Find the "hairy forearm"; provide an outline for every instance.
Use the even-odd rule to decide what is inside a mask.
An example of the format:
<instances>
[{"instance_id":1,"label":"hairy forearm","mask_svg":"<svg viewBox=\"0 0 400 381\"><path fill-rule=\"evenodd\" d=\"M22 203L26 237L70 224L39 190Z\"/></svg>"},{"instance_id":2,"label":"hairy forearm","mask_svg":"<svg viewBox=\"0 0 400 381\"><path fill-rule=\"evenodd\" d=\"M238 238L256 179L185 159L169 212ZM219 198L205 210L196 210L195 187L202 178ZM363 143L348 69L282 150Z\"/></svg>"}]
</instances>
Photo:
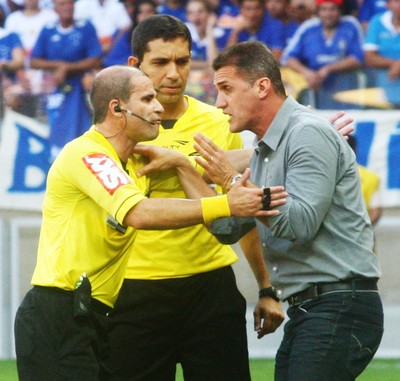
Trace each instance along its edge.
<instances>
[{"instance_id":1,"label":"hairy forearm","mask_svg":"<svg viewBox=\"0 0 400 381\"><path fill-rule=\"evenodd\" d=\"M208 197L215 196L216 192L205 182L199 172L193 167L188 160L187 163L176 167L177 176L178 176L180 183L184 190L187 197L192 199L204 197Z\"/></svg>"},{"instance_id":2,"label":"hairy forearm","mask_svg":"<svg viewBox=\"0 0 400 381\"><path fill-rule=\"evenodd\" d=\"M153 199L149 198L141 201L129 211L125 218L124 223L133 227L136 229L155 230L180 228L202 223L203 223L203 215L200 200L168 199Z\"/></svg>"},{"instance_id":3,"label":"hairy forearm","mask_svg":"<svg viewBox=\"0 0 400 381\"><path fill-rule=\"evenodd\" d=\"M230 165L236 169L238 173L243 173L245 169L249 167L250 163L250 160L254 152L253 148L244 149L238 149L226 151L226 154Z\"/></svg>"},{"instance_id":4,"label":"hairy forearm","mask_svg":"<svg viewBox=\"0 0 400 381\"><path fill-rule=\"evenodd\" d=\"M263 258L262 248L257 228L254 228L241 239L239 243L245 256L254 275L258 285L259 289L266 288L271 286L269 277L269 273Z\"/></svg>"},{"instance_id":5,"label":"hairy forearm","mask_svg":"<svg viewBox=\"0 0 400 381\"><path fill-rule=\"evenodd\" d=\"M365 62L367 67L376 68L388 68L393 64L394 60L389 58L384 57L380 55L376 52L366 52L365 55Z\"/></svg>"}]
</instances>

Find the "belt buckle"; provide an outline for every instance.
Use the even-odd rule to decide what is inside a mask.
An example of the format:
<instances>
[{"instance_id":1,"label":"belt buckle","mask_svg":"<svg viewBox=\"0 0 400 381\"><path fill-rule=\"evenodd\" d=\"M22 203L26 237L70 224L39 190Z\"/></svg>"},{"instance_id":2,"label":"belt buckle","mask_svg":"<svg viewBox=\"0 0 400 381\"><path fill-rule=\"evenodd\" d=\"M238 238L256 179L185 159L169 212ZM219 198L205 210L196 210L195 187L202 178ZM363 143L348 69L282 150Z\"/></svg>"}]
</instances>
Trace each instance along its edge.
<instances>
[{"instance_id":1,"label":"belt buckle","mask_svg":"<svg viewBox=\"0 0 400 381\"><path fill-rule=\"evenodd\" d=\"M313 285L301 292L288 298L289 305L292 306L296 306L306 301L311 300L318 298L319 294L318 291L318 287L317 285Z\"/></svg>"}]
</instances>

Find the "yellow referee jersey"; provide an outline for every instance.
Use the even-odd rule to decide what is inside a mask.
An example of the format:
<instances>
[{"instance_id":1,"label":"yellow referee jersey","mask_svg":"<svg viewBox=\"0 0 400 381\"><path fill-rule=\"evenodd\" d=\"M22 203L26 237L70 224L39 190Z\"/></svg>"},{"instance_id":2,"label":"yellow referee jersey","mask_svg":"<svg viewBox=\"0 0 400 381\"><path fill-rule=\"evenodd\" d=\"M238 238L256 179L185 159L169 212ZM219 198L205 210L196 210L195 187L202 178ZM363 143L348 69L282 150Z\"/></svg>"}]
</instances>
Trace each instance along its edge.
<instances>
[{"instance_id":1,"label":"yellow referee jersey","mask_svg":"<svg viewBox=\"0 0 400 381\"><path fill-rule=\"evenodd\" d=\"M220 244L208 231L203 225L194 225L196 226L176 230L154 231L139 231L131 250L127 271L125 277L131 279L160 279L184 277L221 268L232 264L238 260L237 256L230 246ZM200 132L209 138L220 147L225 150L242 148L242 142L239 134L232 134L229 130L228 118L221 110L187 96L188 108L183 116L179 118L172 129L165 129L160 126L160 133L157 139L147 143L159 146L175 149L190 157L196 154L193 147L194 141L193 137L196 132ZM186 197L174 169L150 177L150 190L149 197L167 198L172 197Z\"/></svg>"},{"instance_id":2,"label":"yellow referee jersey","mask_svg":"<svg viewBox=\"0 0 400 381\"><path fill-rule=\"evenodd\" d=\"M33 285L56 287L67 290L73 290L78 279L85 272L92 285L92 296L109 306L113 306L122 283L126 266L129 256L127 252L135 237L136 231L129 226L124 233L122 222L127 212L145 197L148 189L148 181L145 177L137 179L134 174L144 163L134 156L127 164L127 172L123 169L115 150L101 134L92 129L85 134L66 145L53 164L48 174L46 193L43 206L43 219L39 242L37 263L32 280Z\"/></svg>"}]
</instances>

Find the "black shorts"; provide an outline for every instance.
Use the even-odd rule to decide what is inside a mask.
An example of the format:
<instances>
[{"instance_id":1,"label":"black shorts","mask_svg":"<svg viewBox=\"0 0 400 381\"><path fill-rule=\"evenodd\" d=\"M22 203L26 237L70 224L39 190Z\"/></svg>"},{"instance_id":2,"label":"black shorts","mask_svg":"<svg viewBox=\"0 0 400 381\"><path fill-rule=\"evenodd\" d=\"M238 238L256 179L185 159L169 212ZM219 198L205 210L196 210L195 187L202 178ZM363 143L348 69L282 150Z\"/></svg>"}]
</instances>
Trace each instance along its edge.
<instances>
[{"instance_id":1,"label":"black shorts","mask_svg":"<svg viewBox=\"0 0 400 381\"><path fill-rule=\"evenodd\" d=\"M245 312L246 314L246 301L237 288L235 277L231 267L226 267L221 269L185 278L158 280L125 280L114 310L111 315L112 327L110 334L111 353L109 368L113 370L113 374L104 375L103 380L158 381L175 381L176 363L181 363L186 379L200 381L245 381L250 380Z\"/></svg>"},{"instance_id":2,"label":"black shorts","mask_svg":"<svg viewBox=\"0 0 400 381\"><path fill-rule=\"evenodd\" d=\"M89 317L73 318L73 293L59 289L42 287L34 287L25 297L17 312L15 320L15 340L19 381L68 381L87 380L94 381L99 379L99 368L103 359L107 354L108 347L107 332L110 318L104 313L91 312ZM103 306L104 312L111 309L97 301L96 306Z\"/></svg>"}]
</instances>

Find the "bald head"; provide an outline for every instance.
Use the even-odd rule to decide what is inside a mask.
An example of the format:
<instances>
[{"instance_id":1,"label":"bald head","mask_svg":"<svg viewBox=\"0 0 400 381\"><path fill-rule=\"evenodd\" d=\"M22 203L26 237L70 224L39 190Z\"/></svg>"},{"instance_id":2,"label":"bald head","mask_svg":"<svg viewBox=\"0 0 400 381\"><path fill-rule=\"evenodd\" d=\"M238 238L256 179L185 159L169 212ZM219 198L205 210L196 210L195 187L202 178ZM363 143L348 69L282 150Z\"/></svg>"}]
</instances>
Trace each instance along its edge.
<instances>
[{"instance_id":1,"label":"bald head","mask_svg":"<svg viewBox=\"0 0 400 381\"><path fill-rule=\"evenodd\" d=\"M95 77L90 95L90 100L93 110L94 115L93 120L94 124L103 122L107 116L110 100L117 99L123 102L128 102L131 94L134 90L135 86L135 79L146 75L142 71L134 67L126 66L111 66L100 71Z\"/></svg>"}]
</instances>

